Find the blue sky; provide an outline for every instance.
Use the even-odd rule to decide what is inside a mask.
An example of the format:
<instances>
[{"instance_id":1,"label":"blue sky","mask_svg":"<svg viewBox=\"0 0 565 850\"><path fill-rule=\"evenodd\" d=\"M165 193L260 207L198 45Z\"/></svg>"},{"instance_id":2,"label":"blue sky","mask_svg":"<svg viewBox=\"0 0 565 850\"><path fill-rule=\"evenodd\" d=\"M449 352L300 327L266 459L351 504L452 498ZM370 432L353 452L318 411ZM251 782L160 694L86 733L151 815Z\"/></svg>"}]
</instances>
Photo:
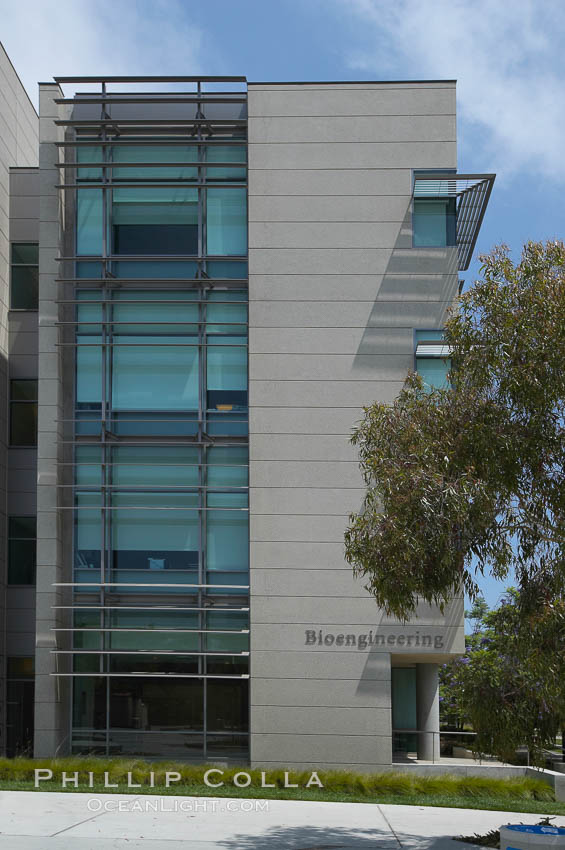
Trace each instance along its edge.
<instances>
[{"instance_id":1,"label":"blue sky","mask_svg":"<svg viewBox=\"0 0 565 850\"><path fill-rule=\"evenodd\" d=\"M41 0L23 0L4 4L0 38L35 103L38 80L50 80L53 75L126 74L245 74L249 80L321 80L458 79L459 171L497 172L497 180L477 246L477 253L488 251L495 243L506 242L516 257L526 239L564 238L563 217L565 113L565 2L559 0L416 0L114 0L59 0L55 5ZM482 579L486 600L495 603L504 586ZM479 263L475 260L466 276L468 282L478 276Z\"/></svg>"}]
</instances>

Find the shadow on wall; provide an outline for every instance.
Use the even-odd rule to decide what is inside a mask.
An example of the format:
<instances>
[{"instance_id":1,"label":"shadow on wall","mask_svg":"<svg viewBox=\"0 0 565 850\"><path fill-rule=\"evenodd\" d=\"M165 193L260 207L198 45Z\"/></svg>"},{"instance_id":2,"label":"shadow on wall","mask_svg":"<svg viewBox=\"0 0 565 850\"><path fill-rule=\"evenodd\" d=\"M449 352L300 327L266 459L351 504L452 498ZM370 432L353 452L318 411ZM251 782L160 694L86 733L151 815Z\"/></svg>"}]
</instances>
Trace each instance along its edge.
<instances>
[{"instance_id":1,"label":"shadow on wall","mask_svg":"<svg viewBox=\"0 0 565 850\"><path fill-rule=\"evenodd\" d=\"M259 835L249 835L239 834L227 839L218 841L215 846L237 850L272 850L272 848L284 848L284 850L376 850L396 850L400 847L422 850L446 850L463 846L447 836L433 838L413 835L403 836L401 843L391 831L350 827L310 827L306 826L288 827L276 826ZM344 813L344 818L353 817L347 809Z\"/></svg>"},{"instance_id":2,"label":"shadow on wall","mask_svg":"<svg viewBox=\"0 0 565 850\"><path fill-rule=\"evenodd\" d=\"M412 365L413 349L413 329L418 328L429 329L443 327L447 311L458 291L458 247L414 248L412 244L412 222L411 203L409 199L406 211L374 301L353 365L354 370L368 365L364 359L368 355L395 354L409 355ZM398 379L403 381L401 368Z\"/></svg>"}]
</instances>

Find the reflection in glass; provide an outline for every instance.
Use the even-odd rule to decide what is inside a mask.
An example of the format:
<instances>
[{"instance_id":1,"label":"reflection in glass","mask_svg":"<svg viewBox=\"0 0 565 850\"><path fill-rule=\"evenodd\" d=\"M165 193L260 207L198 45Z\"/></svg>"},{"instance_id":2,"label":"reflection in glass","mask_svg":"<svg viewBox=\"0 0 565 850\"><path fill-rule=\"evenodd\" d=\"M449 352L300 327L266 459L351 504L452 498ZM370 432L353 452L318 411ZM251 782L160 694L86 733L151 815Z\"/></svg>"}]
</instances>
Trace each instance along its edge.
<instances>
[{"instance_id":1,"label":"reflection in glass","mask_svg":"<svg viewBox=\"0 0 565 850\"><path fill-rule=\"evenodd\" d=\"M113 240L113 253L134 255L153 254L194 255L198 253L198 193L196 189L180 187L122 187L113 190L112 222Z\"/></svg>"},{"instance_id":2,"label":"reflection in glass","mask_svg":"<svg viewBox=\"0 0 565 850\"><path fill-rule=\"evenodd\" d=\"M245 188L218 188L207 189L207 254L212 255L245 255L247 251L247 205Z\"/></svg>"}]
</instances>

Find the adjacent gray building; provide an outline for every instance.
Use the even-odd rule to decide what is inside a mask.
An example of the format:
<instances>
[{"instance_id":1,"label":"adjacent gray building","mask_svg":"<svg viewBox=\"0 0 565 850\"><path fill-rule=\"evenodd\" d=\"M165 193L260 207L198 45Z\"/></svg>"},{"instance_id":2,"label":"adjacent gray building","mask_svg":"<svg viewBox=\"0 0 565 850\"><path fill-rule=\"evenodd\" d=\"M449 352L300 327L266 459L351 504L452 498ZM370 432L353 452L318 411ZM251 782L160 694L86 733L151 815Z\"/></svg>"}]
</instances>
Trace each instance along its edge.
<instances>
[{"instance_id":1,"label":"adjacent gray building","mask_svg":"<svg viewBox=\"0 0 565 850\"><path fill-rule=\"evenodd\" d=\"M38 136L38 117L5 51L0 44L0 402L3 411L0 424L0 614L0 749L14 754L24 741L29 743L33 727L33 667L35 619L34 563L35 531L36 497L35 403L27 401L27 396L36 397L37 377L37 310L24 309L30 304L26 293L37 291L37 259L39 196L37 180ZM11 281L19 286L22 296L19 305L10 298ZM17 557L22 565L23 582L11 565ZM24 414L20 441L13 431Z\"/></svg>"},{"instance_id":2,"label":"adjacent gray building","mask_svg":"<svg viewBox=\"0 0 565 850\"><path fill-rule=\"evenodd\" d=\"M9 754L33 749L37 756L82 752L275 765L369 769L390 765L399 751L434 757L439 749L438 665L464 650L462 599L455 599L444 613L424 605L409 625L386 618L344 561L343 537L349 514L360 506L364 493L350 431L372 400L392 401L413 368L431 385L445 382L449 364L441 330L470 258L495 177L456 173L455 81L252 83L243 78L60 78L40 85L40 134L10 166L10 226L3 255L12 242L10 334L6 357L11 381L6 530L9 552L4 574L7 686L21 724L8 723L2 738ZM35 729L28 719L35 682ZM28 103L30 131L38 128Z\"/></svg>"}]
</instances>

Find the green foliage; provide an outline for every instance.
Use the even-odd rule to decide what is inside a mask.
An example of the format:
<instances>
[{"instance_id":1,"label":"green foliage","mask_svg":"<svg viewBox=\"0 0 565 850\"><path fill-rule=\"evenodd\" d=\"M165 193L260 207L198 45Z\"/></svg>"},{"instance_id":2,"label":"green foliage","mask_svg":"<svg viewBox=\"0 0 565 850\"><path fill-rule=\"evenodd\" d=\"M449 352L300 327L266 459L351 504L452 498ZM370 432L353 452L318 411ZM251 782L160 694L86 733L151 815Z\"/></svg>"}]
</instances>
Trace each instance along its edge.
<instances>
[{"instance_id":1,"label":"green foliage","mask_svg":"<svg viewBox=\"0 0 565 850\"><path fill-rule=\"evenodd\" d=\"M499 608L483 614L473 635L467 637L467 654L447 664L441 670L440 694L443 720L451 723L455 716L460 724L467 721L478 734L470 746L478 753L495 755L505 761L513 761L517 747L527 745L532 763L544 765L543 748L551 745L565 721L565 602L559 599L538 608L525 610L520 593L510 588Z\"/></svg>"},{"instance_id":2,"label":"green foliage","mask_svg":"<svg viewBox=\"0 0 565 850\"><path fill-rule=\"evenodd\" d=\"M472 599L477 595L476 570L504 579L515 570L525 606L544 604L565 591L565 431L565 247L562 242L528 243L517 266L512 263L504 246L481 258L483 278L464 294L446 322L445 337L453 355L449 389L426 391L419 376L411 374L393 405L376 403L366 408L363 421L353 433L367 490L362 511L351 516L346 536L346 557L384 611L404 620L415 613L418 599L443 607L463 585Z\"/></svg>"},{"instance_id":3,"label":"green foliage","mask_svg":"<svg viewBox=\"0 0 565 850\"><path fill-rule=\"evenodd\" d=\"M276 796L285 792L285 769L266 770L267 782L277 785L273 792L261 789L261 770L244 766L223 768L224 789L207 788L203 784L203 775L210 766L170 762L149 763L136 759L104 759L93 757L75 757L61 759L0 759L0 785L33 781L35 768L47 768L53 770L53 779L39 783L42 790L61 790L61 775L64 771L69 776L79 771L79 789L87 790L88 772L94 773L94 790L103 790L104 774L108 773L109 783L121 783L118 790L122 793L126 791L128 770L132 772L132 781L143 786L142 791L170 792L180 794L205 793L214 797L221 791L233 796L258 796ZM452 798L504 800L555 801L553 789L541 780L520 777L515 779L459 776L445 774L429 776L414 772L362 774L351 771L322 770L317 772L325 788L303 788L310 776L310 771L289 771L289 781L301 785L300 789L291 795L299 799L319 798L319 792L329 796L333 793L371 799L398 797L413 799L448 797ZM252 776L252 786L239 790L229 783L235 774L242 771ZM172 783L169 789L164 789L165 771L177 771L183 776L180 783ZM155 788L149 788L151 770L155 776ZM132 789L132 793L140 793L138 789Z\"/></svg>"}]
</instances>

